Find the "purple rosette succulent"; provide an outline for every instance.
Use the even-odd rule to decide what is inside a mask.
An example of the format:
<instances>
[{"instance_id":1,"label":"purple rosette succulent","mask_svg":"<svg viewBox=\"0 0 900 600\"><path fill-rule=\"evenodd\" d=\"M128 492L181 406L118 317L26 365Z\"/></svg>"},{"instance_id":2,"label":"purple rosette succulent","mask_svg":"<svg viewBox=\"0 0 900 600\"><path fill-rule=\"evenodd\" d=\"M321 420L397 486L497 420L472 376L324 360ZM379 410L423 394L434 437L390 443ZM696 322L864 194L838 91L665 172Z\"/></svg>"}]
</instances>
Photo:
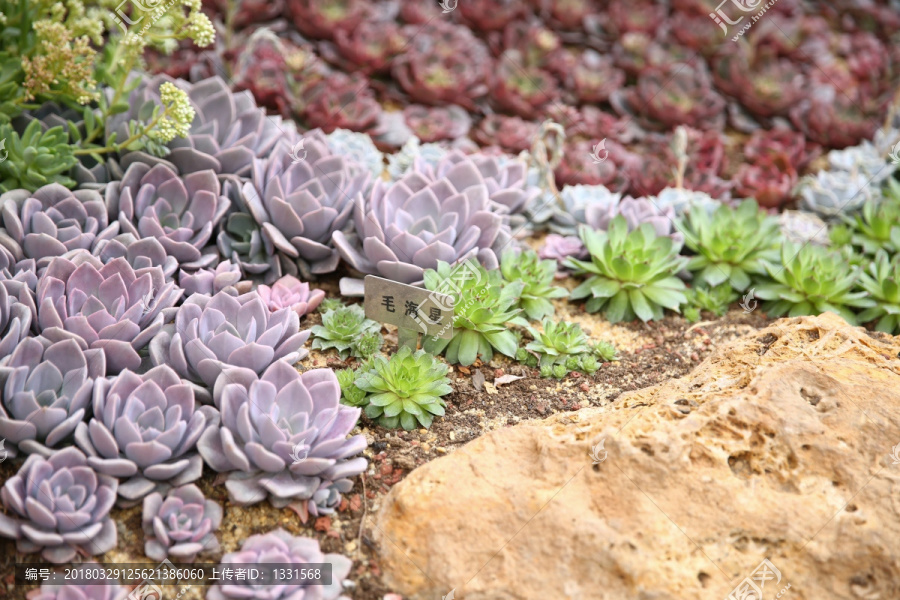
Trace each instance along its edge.
<instances>
[{"instance_id":1,"label":"purple rosette succulent","mask_svg":"<svg viewBox=\"0 0 900 600\"><path fill-rule=\"evenodd\" d=\"M245 567L249 565L283 565L287 568L301 569L308 565L328 563L332 565L331 584L306 586L299 583L290 583L275 586L249 580L233 583L220 583L210 588L206 596L206 600L244 600L250 598L262 600L350 600L345 596L341 595L344 581L349 574L352 564L351 560L340 554L325 554L321 551L318 540L292 535L279 528L269 533L251 536L242 543L240 551L224 554L219 567Z\"/></svg>"},{"instance_id":2,"label":"purple rosette succulent","mask_svg":"<svg viewBox=\"0 0 900 600\"><path fill-rule=\"evenodd\" d=\"M31 334L32 327L36 319L36 309L33 292L26 281L13 279L0 279L0 357L9 356L19 344Z\"/></svg>"},{"instance_id":3,"label":"purple rosette succulent","mask_svg":"<svg viewBox=\"0 0 900 600\"><path fill-rule=\"evenodd\" d=\"M196 171L182 177L162 163L153 167L142 163L133 163L126 171L122 180L110 183L105 192L105 200L110 220L117 218L121 230L132 234L137 238L156 238L169 255L174 257L186 270L207 266L217 258L215 252L203 254L203 250L211 239L213 231L231 206L231 202L221 194L221 183L213 170Z\"/></svg>"},{"instance_id":4,"label":"purple rosette succulent","mask_svg":"<svg viewBox=\"0 0 900 600\"><path fill-rule=\"evenodd\" d=\"M53 258L75 249L91 249L99 235L114 235L115 229L108 229L107 213L100 194L94 190L84 190L72 191L59 184L49 184L32 192L22 189L14 190L0 195L0 218L3 226L0 230L0 245L5 246L18 261L24 258L37 259L39 266L45 266Z\"/></svg>"},{"instance_id":5,"label":"purple rosette succulent","mask_svg":"<svg viewBox=\"0 0 900 600\"><path fill-rule=\"evenodd\" d=\"M83 421L89 406L95 379L105 376L106 364L104 352L98 349L82 350L73 339L52 343L42 338L25 338L12 353L0 362L0 437L14 445L9 451L14 456L17 448L25 453L39 453L45 456L52 455L54 447L58 446L75 431L77 425Z\"/></svg>"},{"instance_id":6,"label":"purple rosette succulent","mask_svg":"<svg viewBox=\"0 0 900 600\"><path fill-rule=\"evenodd\" d=\"M316 369L300 373L283 361L277 361L260 376L247 369L229 369L217 383L214 396L221 415L221 424L204 432L198 444L199 453L213 470L230 474L225 484L232 502L244 505L260 502L267 497L274 506L283 507L295 500L314 514L329 511L340 499L339 492L349 490L350 479L365 471L367 460L359 455L367 446L366 438L362 434L347 438L360 416L360 409L340 404L340 385L331 369Z\"/></svg>"},{"instance_id":7,"label":"purple rosette succulent","mask_svg":"<svg viewBox=\"0 0 900 600\"><path fill-rule=\"evenodd\" d=\"M25 596L26 600L124 600L129 590L122 587L116 579L104 578L101 583L88 585L84 584L68 582L64 584L57 584L43 583L40 588L27 592ZM87 561L78 565L86 569L104 569L101 564L91 561Z\"/></svg>"},{"instance_id":8,"label":"purple rosette succulent","mask_svg":"<svg viewBox=\"0 0 900 600\"><path fill-rule=\"evenodd\" d=\"M190 484L170 490L164 497L159 493L153 493L144 498L143 504L142 523L145 539L145 555L153 560L160 561L170 558L179 562L193 562L198 554L204 552L215 552L220 548L215 533L221 523L223 516L222 508L218 503L206 499L196 485Z\"/></svg>"},{"instance_id":9,"label":"purple rosette succulent","mask_svg":"<svg viewBox=\"0 0 900 600\"><path fill-rule=\"evenodd\" d=\"M70 562L78 555L101 555L114 548L117 542L117 529L108 514L116 499L118 482L115 478L97 473L88 465L86 456L74 446L53 453L48 459L36 454L30 455L16 475L7 480L0 492L0 499L6 508L6 514L0 513L0 535L17 540L17 551L23 553L40 553L44 560L57 564Z\"/></svg>"},{"instance_id":10,"label":"purple rosette succulent","mask_svg":"<svg viewBox=\"0 0 900 600\"><path fill-rule=\"evenodd\" d=\"M181 380L176 372L163 364L142 375L126 370L115 377L98 379L94 386L92 407L94 416L88 423L80 422L75 431L75 442L87 455L88 464L100 473L121 479L129 479L118 488L122 504L132 504L154 491L195 481L202 474L202 459L193 451L197 441L207 426L217 421L217 412L212 406L197 406L191 385Z\"/></svg>"},{"instance_id":11,"label":"purple rosette succulent","mask_svg":"<svg viewBox=\"0 0 900 600\"><path fill-rule=\"evenodd\" d=\"M161 267L150 267L136 270L123 258L115 258L105 265L86 251L73 254L71 258L59 257L52 261L38 284L38 324L42 335L51 341L74 339L83 349L98 348L105 351L108 373L116 373L124 369L138 370L142 360L138 353L161 328L168 312L181 297L182 291L166 281Z\"/></svg>"},{"instance_id":12,"label":"purple rosette succulent","mask_svg":"<svg viewBox=\"0 0 900 600\"><path fill-rule=\"evenodd\" d=\"M529 202L540 193L540 189L527 183L528 165L522 160L482 154L468 155L458 149L448 153L435 167L436 178L447 178L454 182L462 192L467 186L464 179L471 176L471 170L463 165L473 165L480 177L471 181L470 185L477 185L483 183L487 186L490 199L508 210L509 214L520 214Z\"/></svg>"},{"instance_id":13,"label":"purple rosette succulent","mask_svg":"<svg viewBox=\"0 0 900 600\"><path fill-rule=\"evenodd\" d=\"M266 285L259 285L256 291L270 310L275 311L286 307L297 313L300 318L315 310L325 297L325 291L318 289L310 290L309 284L301 281L292 276L285 276L275 282L271 287Z\"/></svg>"},{"instance_id":14,"label":"purple rosette succulent","mask_svg":"<svg viewBox=\"0 0 900 600\"><path fill-rule=\"evenodd\" d=\"M299 331L299 316L292 310L286 308L271 312L257 293L251 292L235 297L223 291L211 297L195 293L185 301L176 314L174 324L166 325L150 343L149 354L154 365L169 365L183 378L197 384L195 391L202 402L210 402L210 391L213 387L225 367L240 367L249 369L255 373L261 373L274 362L283 361L291 365L303 359L309 352L302 347L310 335L309 331Z\"/></svg>"},{"instance_id":15,"label":"purple rosette succulent","mask_svg":"<svg viewBox=\"0 0 900 600\"><path fill-rule=\"evenodd\" d=\"M106 264L116 258L124 258L135 270L153 267L160 267L163 271L167 281L171 280L178 267L178 261L174 256L170 256L160 242L155 238L149 237L140 239L131 233L126 232L111 238L97 240L91 253L100 259L102 263ZM71 257L71 253L64 256Z\"/></svg>"},{"instance_id":16,"label":"purple rosette succulent","mask_svg":"<svg viewBox=\"0 0 900 600\"><path fill-rule=\"evenodd\" d=\"M254 160L251 183L245 184L243 193L248 209L277 249L283 253L308 265L308 272L319 274L333 272L337 267L340 258L331 243L332 233L345 227L353 206L352 199L367 188L371 173L366 168L337 154L332 153L320 130L306 134L293 148L286 144L278 144L267 160Z\"/></svg>"},{"instance_id":17,"label":"purple rosette succulent","mask_svg":"<svg viewBox=\"0 0 900 600\"><path fill-rule=\"evenodd\" d=\"M573 236L564 236L557 234L548 234L544 240L544 244L538 252L540 258L557 260L558 268L562 268L563 263L567 258L572 257L578 259L583 259L587 258L588 254L587 250L580 238Z\"/></svg>"},{"instance_id":18,"label":"purple rosette succulent","mask_svg":"<svg viewBox=\"0 0 900 600\"><path fill-rule=\"evenodd\" d=\"M410 284L422 282L425 269L436 269L438 261L453 263L475 257L489 269L499 268L496 252L511 236L508 221L508 209L491 200L490 187L474 162L464 161L452 168L447 169L444 176L436 178L431 168L418 160L415 167L393 183L377 181L368 197L360 195L355 203L354 214L355 235L346 235L340 231L333 233L334 244L345 261L358 271Z\"/></svg>"},{"instance_id":19,"label":"purple rosette succulent","mask_svg":"<svg viewBox=\"0 0 900 600\"><path fill-rule=\"evenodd\" d=\"M197 293L211 296L225 290L236 295L238 291L235 287L241 279L242 275L240 267L229 260L224 260L212 269L202 269L192 272L180 271L178 280L187 297Z\"/></svg>"}]
</instances>

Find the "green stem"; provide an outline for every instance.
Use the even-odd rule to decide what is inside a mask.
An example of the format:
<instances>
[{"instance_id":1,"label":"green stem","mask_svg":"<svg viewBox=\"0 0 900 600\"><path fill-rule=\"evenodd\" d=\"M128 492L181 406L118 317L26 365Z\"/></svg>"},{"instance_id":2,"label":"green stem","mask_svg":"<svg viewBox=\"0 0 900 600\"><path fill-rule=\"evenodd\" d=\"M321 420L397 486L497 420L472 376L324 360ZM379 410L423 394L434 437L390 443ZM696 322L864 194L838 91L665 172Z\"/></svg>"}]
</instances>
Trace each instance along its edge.
<instances>
[{"instance_id":1,"label":"green stem","mask_svg":"<svg viewBox=\"0 0 900 600\"><path fill-rule=\"evenodd\" d=\"M73 154L75 155L102 154L117 151L144 137L167 113L169 107L165 107L157 117L143 127L139 133L133 135L122 143L95 149L87 148L82 148L74 151Z\"/></svg>"}]
</instances>

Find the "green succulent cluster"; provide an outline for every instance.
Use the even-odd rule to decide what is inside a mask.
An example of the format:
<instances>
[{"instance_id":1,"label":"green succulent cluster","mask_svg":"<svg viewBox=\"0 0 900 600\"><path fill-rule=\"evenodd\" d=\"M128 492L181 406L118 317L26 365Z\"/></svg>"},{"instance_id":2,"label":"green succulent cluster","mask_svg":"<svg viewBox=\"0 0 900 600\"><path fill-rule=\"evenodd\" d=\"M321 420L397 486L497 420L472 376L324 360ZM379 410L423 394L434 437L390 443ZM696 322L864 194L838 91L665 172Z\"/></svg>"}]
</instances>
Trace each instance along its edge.
<instances>
[{"instance_id":1,"label":"green succulent cluster","mask_svg":"<svg viewBox=\"0 0 900 600\"><path fill-rule=\"evenodd\" d=\"M590 276L571 293L572 300L590 297L585 306L589 312L603 310L610 323L633 320L637 317L644 321L662 319L664 307L677 312L686 301L684 283L675 275L685 267L686 258L678 256L678 249L669 237L657 236L652 226L646 223L629 233L626 220L620 215L612 220L607 231L596 231L584 226L580 229L580 236L591 256L589 262L570 258L564 263L581 275Z\"/></svg>"},{"instance_id":2,"label":"green succulent cluster","mask_svg":"<svg viewBox=\"0 0 900 600\"><path fill-rule=\"evenodd\" d=\"M548 318L543 321L541 332L530 326L527 329L533 340L517 352L517 360L531 366L539 366L543 377L563 378L571 371L578 371L591 374L599 368L598 358L605 361L614 360L616 352L612 344L603 342L593 347L578 324L563 321L555 322Z\"/></svg>"},{"instance_id":3,"label":"green succulent cluster","mask_svg":"<svg viewBox=\"0 0 900 600\"><path fill-rule=\"evenodd\" d=\"M9 124L0 125L0 139L5 140L6 160L0 162L0 191L6 192L13 189L22 188L33 190L51 183L56 183L72 188L76 182L67 175L77 162L63 127L59 126L43 131L39 120L32 120L20 137Z\"/></svg>"},{"instance_id":4,"label":"green succulent cluster","mask_svg":"<svg viewBox=\"0 0 900 600\"><path fill-rule=\"evenodd\" d=\"M524 285L518 305L524 312L528 319L537 321L554 314L555 310L550 299L565 297L569 293L563 288L552 285L557 268L557 262L553 260L541 260L536 251L528 250L523 252L510 248L503 252L501 257L500 268L503 278L508 282L522 282Z\"/></svg>"},{"instance_id":5,"label":"green succulent cluster","mask_svg":"<svg viewBox=\"0 0 900 600\"><path fill-rule=\"evenodd\" d=\"M777 260L782 239L778 220L760 210L755 200L744 200L736 209L724 204L718 207L711 215L704 210L693 210L688 212L682 222L681 230L685 237L685 246L694 253L687 264L687 269L695 273L694 282L713 288L727 281L737 291L744 292L751 285L751 276L765 274L765 263Z\"/></svg>"},{"instance_id":6,"label":"green succulent cluster","mask_svg":"<svg viewBox=\"0 0 900 600\"><path fill-rule=\"evenodd\" d=\"M383 339L380 333L381 325L375 321L366 318L364 311L359 305L350 305L325 312L322 316L322 324L311 327L313 338L312 349L326 350L332 348L336 349L343 360L351 355L360 358L367 358L378 352L383 344Z\"/></svg>"},{"instance_id":7,"label":"green succulent cluster","mask_svg":"<svg viewBox=\"0 0 900 600\"><path fill-rule=\"evenodd\" d=\"M317 309L319 313L323 314L329 311L344 307L345 305L341 299L334 297L329 298L324 298L319 305Z\"/></svg>"},{"instance_id":8,"label":"green succulent cluster","mask_svg":"<svg viewBox=\"0 0 900 600\"><path fill-rule=\"evenodd\" d=\"M367 393L356 386L355 382L361 371L368 370L368 362L356 369L347 368L338 370L335 372L341 389L342 403L351 406L358 407L365 406L366 402Z\"/></svg>"},{"instance_id":9,"label":"green succulent cluster","mask_svg":"<svg viewBox=\"0 0 900 600\"><path fill-rule=\"evenodd\" d=\"M452 339L444 339L431 334L426 336L422 347L431 354L443 353L448 362L467 366L472 364L480 357L485 363L492 359L494 350L510 357L515 357L517 346L515 334L506 327L509 322L525 324L519 315L522 309L516 308L524 288L524 282L504 283L499 270L486 271L483 266L467 261L453 267L442 261L438 261L437 270L427 270L424 275L425 286L428 290L443 293L452 293L455 297L453 326L455 330Z\"/></svg>"},{"instance_id":10,"label":"green succulent cluster","mask_svg":"<svg viewBox=\"0 0 900 600\"><path fill-rule=\"evenodd\" d=\"M874 261L870 263L867 270L860 273L859 284L861 288L867 292L874 305L863 310L858 316L860 322L865 323L877 320L876 330L895 335L900 333L900 254L895 254L891 260L885 251L881 250L876 253Z\"/></svg>"},{"instance_id":11,"label":"green succulent cluster","mask_svg":"<svg viewBox=\"0 0 900 600\"><path fill-rule=\"evenodd\" d=\"M851 223L853 228L852 241L853 245L860 248L864 254L874 256L881 248L892 253L900 252L900 184L891 178L884 198L878 202L866 202L863 206L861 211Z\"/></svg>"},{"instance_id":12,"label":"green succulent cluster","mask_svg":"<svg viewBox=\"0 0 900 600\"><path fill-rule=\"evenodd\" d=\"M431 426L434 416L443 416L446 404L441 397L453 391L447 376L448 367L426 352L421 350L414 353L406 345L389 359L380 356L371 361L371 367L359 374L353 385L366 394L364 411L367 416L386 428L395 428L399 425L407 430Z\"/></svg>"},{"instance_id":13,"label":"green succulent cluster","mask_svg":"<svg viewBox=\"0 0 900 600\"><path fill-rule=\"evenodd\" d=\"M737 300L739 296L728 282L724 282L714 287L709 287L705 285L700 285L686 290L687 302L681 309L687 321L694 323L699 322L701 317L701 311L708 311L719 317L723 316L728 310L729 305Z\"/></svg>"},{"instance_id":14,"label":"green succulent cluster","mask_svg":"<svg viewBox=\"0 0 900 600\"><path fill-rule=\"evenodd\" d=\"M808 244L801 247L786 241L781 252L781 263L767 264L767 269L772 281L760 283L755 287L755 296L767 301L763 306L765 313L774 316L798 316L831 312L837 313L849 323L854 325L858 322L851 308L868 308L874 305L865 291L854 291L859 275L859 269L848 262L842 253L830 251L820 246Z\"/></svg>"}]
</instances>

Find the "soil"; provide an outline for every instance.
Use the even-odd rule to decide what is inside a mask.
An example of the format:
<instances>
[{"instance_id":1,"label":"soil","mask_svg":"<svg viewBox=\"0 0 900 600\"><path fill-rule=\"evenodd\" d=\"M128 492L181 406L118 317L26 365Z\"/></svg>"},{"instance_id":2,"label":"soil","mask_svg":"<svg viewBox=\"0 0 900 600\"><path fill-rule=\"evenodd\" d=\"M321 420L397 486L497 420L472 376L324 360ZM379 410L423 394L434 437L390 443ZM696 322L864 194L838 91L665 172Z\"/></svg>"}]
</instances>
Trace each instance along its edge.
<instances>
[{"instance_id":1,"label":"soil","mask_svg":"<svg viewBox=\"0 0 900 600\"><path fill-rule=\"evenodd\" d=\"M617 361L603 364L591 377L573 372L562 380L541 379L537 371L496 355L487 365L479 362L470 367L452 366L450 376L454 392L446 397L446 416L436 419L431 428L409 431L387 430L362 418L356 432L364 434L370 444L365 453L371 464L333 515L305 519L289 508L275 509L265 502L247 508L228 505L226 489L208 468L198 484L207 497L225 505L225 517L218 533L222 552L199 558L199 562L216 563L223 553L235 551L247 537L281 527L291 533L316 538L325 552L342 553L355 560L346 594L355 600L381 600L390 591L382 582L377 550L372 539L372 517L391 487L419 465L457 450L467 442L491 430L591 406L613 404L622 393L683 376L708 355L715 346L764 327L770 321L759 311L746 314L737 306L720 319L705 313L704 321L694 326L675 314L658 322L609 325L601 316L584 313L583 303L556 302L557 318L578 322L594 341L611 341L619 351ZM117 549L94 559L106 563L145 562L140 506L127 509L113 508L112 515L118 525L119 541ZM37 558L16 554L14 543L3 539L0 543L0 597L23 598L27 589L13 584L14 563ZM342 361L333 353L312 352L297 368L350 367L353 361ZM0 463L0 481L11 477L23 460L19 458ZM206 591L196 586L179 597L184 600L201 599ZM331 296L337 296L337 278L319 284ZM388 351L396 348L396 333L384 329ZM508 384L494 384L503 374L523 377ZM307 316L304 328L321 321L318 313ZM571 278L558 282L570 289L577 283Z\"/></svg>"}]
</instances>

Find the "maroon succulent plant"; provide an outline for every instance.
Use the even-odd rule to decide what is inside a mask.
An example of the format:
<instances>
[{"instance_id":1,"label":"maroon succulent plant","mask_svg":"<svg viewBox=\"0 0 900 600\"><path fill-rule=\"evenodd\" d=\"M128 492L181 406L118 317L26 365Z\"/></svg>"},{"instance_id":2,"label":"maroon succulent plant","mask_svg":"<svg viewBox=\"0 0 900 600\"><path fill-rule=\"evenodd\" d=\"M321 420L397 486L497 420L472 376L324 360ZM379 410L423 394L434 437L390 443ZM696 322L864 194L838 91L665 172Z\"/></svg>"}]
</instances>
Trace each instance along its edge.
<instances>
[{"instance_id":1,"label":"maroon succulent plant","mask_svg":"<svg viewBox=\"0 0 900 600\"><path fill-rule=\"evenodd\" d=\"M281 37L269 28L261 27L254 32L240 51L235 62L233 78L236 89L251 91L258 104L274 109L284 116L288 116L295 92L292 84L299 80L306 89L324 76L322 63L312 52L310 48L297 46L288 40Z\"/></svg>"},{"instance_id":2,"label":"maroon succulent plant","mask_svg":"<svg viewBox=\"0 0 900 600\"><path fill-rule=\"evenodd\" d=\"M854 102L841 91L828 87L820 87L811 94L809 99L802 102L791 109L790 116L792 123L812 141L826 147L839 149L858 144L862 140L871 138L878 126L878 121L862 113Z\"/></svg>"},{"instance_id":3,"label":"maroon succulent plant","mask_svg":"<svg viewBox=\"0 0 900 600\"><path fill-rule=\"evenodd\" d=\"M625 81L625 73L617 68L609 55L604 55L590 49L588 49L578 55L578 61L571 73L570 81L566 81L566 87L572 90L577 100L582 103L599 103L606 102L614 91L622 87Z\"/></svg>"},{"instance_id":4,"label":"maroon succulent plant","mask_svg":"<svg viewBox=\"0 0 900 600\"><path fill-rule=\"evenodd\" d=\"M556 186L581 184L588 185L602 185L614 192L623 192L628 185L627 179L612 159L608 158L599 162L592 155L594 148L590 141L574 141L566 144L562 161L555 170ZM605 158L598 153L598 158Z\"/></svg>"},{"instance_id":5,"label":"maroon succulent plant","mask_svg":"<svg viewBox=\"0 0 900 600\"><path fill-rule=\"evenodd\" d=\"M786 59L772 60L766 57L753 61L747 53L731 52L714 61L714 76L717 86L726 93L736 98L755 116L766 118L784 114L801 99L805 96L805 77L797 70L797 65Z\"/></svg>"},{"instance_id":6,"label":"maroon succulent plant","mask_svg":"<svg viewBox=\"0 0 900 600\"><path fill-rule=\"evenodd\" d=\"M760 129L754 132L744 147L744 154L747 160L754 164L773 160L777 155L784 155L788 160L790 165L798 172L803 171L812 160L819 156L821 150L817 145L808 142L802 133L785 128L765 130Z\"/></svg>"},{"instance_id":7,"label":"maroon succulent plant","mask_svg":"<svg viewBox=\"0 0 900 600\"><path fill-rule=\"evenodd\" d=\"M739 196L755 198L760 206L768 208L778 208L790 199L792 191L798 180L797 172L794 168L785 154L778 154L762 162L755 164L742 164L736 175L736 191Z\"/></svg>"},{"instance_id":8,"label":"maroon succulent plant","mask_svg":"<svg viewBox=\"0 0 900 600\"><path fill-rule=\"evenodd\" d=\"M421 105L409 105L403 111L404 121L412 132L420 141L425 143L456 139L467 135L471 126L471 118L468 112L457 106L439 107L429 107Z\"/></svg>"},{"instance_id":9,"label":"maroon succulent plant","mask_svg":"<svg viewBox=\"0 0 900 600\"><path fill-rule=\"evenodd\" d=\"M546 105L556 101L560 94L557 82L551 74L537 67L530 67L524 64L518 51L508 51L500 57L495 65L495 72L492 78L490 89L491 100L499 109L511 112L516 115L528 119L536 119L541 115Z\"/></svg>"},{"instance_id":10,"label":"maroon succulent plant","mask_svg":"<svg viewBox=\"0 0 900 600\"><path fill-rule=\"evenodd\" d=\"M641 32L633 32L622 35L612 47L612 54L616 66L624 70L627 74L635 77L639 76L647 69L651 67L661 67L672 65L691 60L696 53L686 48L671 42L663 43L657 40L654 36Z\"/></svg>"},{"instance_id":11,"label":"maroon succulent plant","mask_svg":"<svg viewBox=\"0 0 900 600\"><path fill-rule=\"evenodd\" d=\"M361 72L366 74L387 72L390 68L391 62L396 55L402 51L407 42L407 38L403 34L400 26L393 22L387 21L365 21L352 29L340 29L335 32L334 40L339 53L347 62L348 70Z\"/></svg>"},{"instance_id":12,"label":"maroon succulent plant","mask_svg":"<svg viewBox=\"0 0 900 600\"><path fill-rule=\"evenodd\" d=\"M484 117L472 134L473 139L484 146L496 145L508 152L516 154L520 152L531 148L539 129L539 123L525 121L519 117L495 114Z\"/></svg>"},{"instance_id":13,"label":"maroon succulent plant","mask_svg":"<svg viewBox=\"0 0 900 600\"><path fill-rule=\"evenodd\" d=\"M502 35L496 43L492 45L492 50L496 56L500 56L504 51L514 50L519 52L525 64L535 66L547 68L552 56L563 50L561 40L557 34L538 21L529 21L521 20L510 23L504 30Z\"/></svg>"},{"instance_id":14,"label":"maroon succulent plant","mask_svg":"<svg viewBox=\"0 0 900 600\"><path fill-rule=\"evenodd\" d=\"M520 0L471 0L467 2L460 2L457 6L459 16L462 22L476 30L487 32L501 30L508 24L521 18L527 10L525 3Z\"/></svg>"},{"instance_id":15,"label":"maroon succulent plant","mask_svg":"<svg viewBox=\"0 0 900 600\"><path fill-rule=\"evenodd\" d=\"M306 89L300 101L299 111L310 128L318 128L329 134L336 129L348 129L352 131L364 132L376 126L382 108L375 98L364 76L358 74L348 75L337 71Z\"/></svg>"},{"instance_id":16,"label":"maroon succulent plant","mask_svg":"<svg viewBox=\"0 0 900 600\"><path fill-rule=\"evenodd\" d=\"M333 39L337 31L354 29L361 24L368 14L370 5L364 0L289 0L288 7L294 23L299 30L306 36L317 39Z\"/></svg>"},{"instance_id":17,"label":"maroon succulent plant","mask_svg":"<svg viewBox=\"0 0 900 600\"><path fill-rule=\"evenodd\" d=\"M618 90L609 98L613 106L621 115L632 117L649 129L665 129L681 125L688 125L696 128L721 130L724 125L725 100L713 89L706 69L687 63L682 63L664 67L651 67L642 73L634 87Z\"/></svg>"},{"instance_id":18,"label":"maroon succulent plant","mask_svg":"<svg viewBox=\"0 0 900 600\"><path fill-rule=\"evenodd\" d=\"M486 81L489 61L488 49L467 29L444 22L436 21L403 32L411 41L403 53L394 60L392 74L404 91L415 101L431 105L457 104L472 111L475 107L474 100L484 95L487 91Z\"/></svg>"},{"instance_id":19,"label":"maroon succulent plant","mask_svg":"<svg viewBox=\"0 0 900 600\"><path fill-rule=\"evenodd\" d=\"M609 24L616 33L620 36L626 33L635 32L654 34L667 19L668 7L664 4L658 3L653 0L610 0L606 13Z\"/></svg>"}]
</instances>

